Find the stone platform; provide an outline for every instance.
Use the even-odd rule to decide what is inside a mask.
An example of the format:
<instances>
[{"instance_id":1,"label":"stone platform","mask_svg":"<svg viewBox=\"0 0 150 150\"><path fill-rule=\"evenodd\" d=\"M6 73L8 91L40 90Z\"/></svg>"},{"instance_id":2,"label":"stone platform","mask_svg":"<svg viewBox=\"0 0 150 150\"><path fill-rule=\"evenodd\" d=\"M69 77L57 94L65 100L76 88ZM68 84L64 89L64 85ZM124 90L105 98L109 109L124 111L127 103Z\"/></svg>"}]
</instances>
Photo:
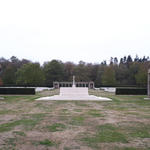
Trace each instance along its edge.
<instances>
[{"instance_id":1,"label":"stone platform","mask_svg":"<svg viewBox=\"0 0 150 150\"><path fill-rule=\"evenodd\" d=\"M62 87L64 88L60 88L60 94L58 95L56 95L48 97L42 97L38 99L35 100L79 100L90 101L88 100L95 101L111 101L111 99L104 97L98 97L93 95L89 95L88 92L88 88L74 87L68 88L70 87Z\"/></svg>"}]
</instances>

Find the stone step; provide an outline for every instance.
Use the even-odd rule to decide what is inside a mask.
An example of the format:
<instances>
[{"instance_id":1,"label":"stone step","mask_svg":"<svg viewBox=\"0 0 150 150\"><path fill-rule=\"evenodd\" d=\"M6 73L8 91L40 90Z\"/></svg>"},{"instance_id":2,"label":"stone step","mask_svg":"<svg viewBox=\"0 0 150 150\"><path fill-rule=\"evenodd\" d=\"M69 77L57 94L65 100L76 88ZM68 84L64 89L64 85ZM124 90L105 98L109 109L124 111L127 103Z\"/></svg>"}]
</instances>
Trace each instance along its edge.
<instances>
[{"instance_id":1,"label":"stone step","mask_svg":"<svg viewBox=\"0 0 150 150\"><path fill-rule=\"evenodd\" d=\"M60 88L60 95L73 95L73 96L77 95L82 96L83 95L87 95L88 97L88 88L79 88L76 87L72 88Z\"/></svg>"},{"instance_id":2,"label":"stone step","mask_svg":"<svg viewBox=\"0 0 150 150\"><path fill-rule=\"evenodd\" d=\"M56 96L47 97L43 97L36 100L79 100L90 101L88 100L97 101L111 101L111 99L104 97L97 97L92 95L79 97L79 96L74 97L70 96L66 96L54 95Z\"/></svg>"}]
</instances>

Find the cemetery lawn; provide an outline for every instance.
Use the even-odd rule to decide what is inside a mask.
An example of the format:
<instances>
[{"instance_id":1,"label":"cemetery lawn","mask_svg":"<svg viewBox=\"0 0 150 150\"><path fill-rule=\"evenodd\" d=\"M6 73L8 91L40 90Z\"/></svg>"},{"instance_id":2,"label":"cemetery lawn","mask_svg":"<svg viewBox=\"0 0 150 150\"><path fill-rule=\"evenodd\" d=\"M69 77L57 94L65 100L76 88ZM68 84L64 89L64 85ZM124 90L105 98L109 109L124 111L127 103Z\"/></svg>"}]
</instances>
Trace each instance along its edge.
<instances>
[{"instance_id":1,"label":"cemetery lawn","mask_svg":"<svg viewBox=\"0 0 150 150\"><path fill-rule=\"evenodd\" d=\"M144 96L120 96L122 95L117 96L112 93L102 91L94 90L89 90L90 94L108 97L114 100L111 102L83 101L35 101L35 99L41 97L51 95L58 94L59 90L54 90L52 91L46 91L40 92L33 96L4 96L6 100L0 100L0 150L146 150L150 149L150 100L144 100Z\"/></svg>"}]
</instances>

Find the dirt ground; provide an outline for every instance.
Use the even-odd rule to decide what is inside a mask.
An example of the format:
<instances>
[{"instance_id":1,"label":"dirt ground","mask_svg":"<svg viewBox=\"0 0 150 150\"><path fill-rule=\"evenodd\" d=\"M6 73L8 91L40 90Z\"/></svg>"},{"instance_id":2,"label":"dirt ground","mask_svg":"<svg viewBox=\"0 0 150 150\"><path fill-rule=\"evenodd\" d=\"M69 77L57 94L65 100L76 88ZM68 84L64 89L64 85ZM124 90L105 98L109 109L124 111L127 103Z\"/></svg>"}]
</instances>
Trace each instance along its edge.
<instances>
[{"instance_id":1,"label":"dirt ground","mask_svg":"<svg viewBox=\"0 0 150 150\"><path fill-rule=\"evenodd\" d=\"M112 93L108 93L103 91L97 90L92 90L88 92L91 94L112 98L114 100L111 102L83 101L35 101L36 98L43 96L58 94L58 89L53 91L46 91L40 92L33 96L3 96L6 98L4 100L0 100L0 150L72 150L134 150L138 149L141 150L145 150L150 149L150 101L143 99L147 96L117 96Z\"/></svg>"}]
</instances>

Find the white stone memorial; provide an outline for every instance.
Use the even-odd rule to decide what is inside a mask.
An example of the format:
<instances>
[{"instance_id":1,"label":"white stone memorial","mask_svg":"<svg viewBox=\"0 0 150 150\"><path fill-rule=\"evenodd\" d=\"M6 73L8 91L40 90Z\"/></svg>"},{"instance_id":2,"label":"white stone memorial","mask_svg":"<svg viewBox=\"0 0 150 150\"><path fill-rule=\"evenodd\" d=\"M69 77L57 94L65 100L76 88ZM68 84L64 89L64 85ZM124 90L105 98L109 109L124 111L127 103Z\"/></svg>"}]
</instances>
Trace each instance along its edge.
<instances>
[{"instance_id":1,"label":"white stone memorial","mask_svg":"<svg viewBox=\"0 0 150 150\"><path fill-rule=\"evenodd\" d=\"M147 88L148 92L148 96L150 99L150 68L148 71L148 90Z\"/></svg>"},{"instance_id":2,"label":"white stone memorial","mask_svg":"<svg viewBox=\"0 0 150 150\"><path fill-rule=\"evenodd\" d=\"M150 68L148 71L148 90L147 88L148 92L148 96L150 99Z\"/></svg>"},{"instance_id":3,"label":"white stone memorial","mask_svg":"<svg viewBox=\"0 0 150 150\"><path fill-rule=\"evenodd\" d=\"M93 95L89 95L88 92L88 88L86 87L76 87L75 80L75 76L73 76L73 83L72 87L61 87L60 90L60 94L58 95L56 95L48 97L42 97L38 99L35 100L86 100L84 101L88 100L87 101L91 100L96 101L111 101L111 99L103 97L98 97Z\"/></svg>"},{"instance_id":4,"label":"white stone memorial","mask_svg":"<svg viewBox=\"0 0 150 150\"><path fill-rule=\"evenodd\" d=\"M147 85L147 92L148 98L143 98L146 100L150 100L150 69L148 69L148 76L147 80L148 78Z\"/></svg>"}]
</instances>

